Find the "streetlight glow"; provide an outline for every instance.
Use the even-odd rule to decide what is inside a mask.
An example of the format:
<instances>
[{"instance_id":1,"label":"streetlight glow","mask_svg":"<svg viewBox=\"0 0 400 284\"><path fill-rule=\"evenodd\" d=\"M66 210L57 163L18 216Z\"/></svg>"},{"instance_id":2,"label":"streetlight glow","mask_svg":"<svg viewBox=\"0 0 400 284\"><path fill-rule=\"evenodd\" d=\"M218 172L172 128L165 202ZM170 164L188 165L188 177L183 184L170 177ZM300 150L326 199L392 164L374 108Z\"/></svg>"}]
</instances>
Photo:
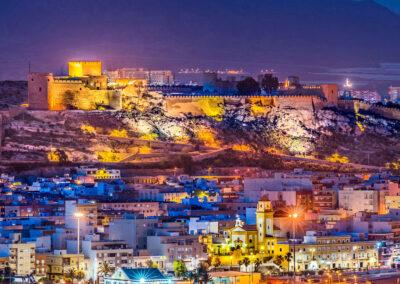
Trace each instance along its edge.
<instances>
[{"instance_id":1,"label":"streetlight glow","mask_svg":"<svg viewBox=\"0 0 400 284\"><path fill-rule=\"evenodd\" d=\"M74 215L74 217L79 218L83 217L84 216L83 213L79 212L75 212Z\"/></svg>"}]
</instances>

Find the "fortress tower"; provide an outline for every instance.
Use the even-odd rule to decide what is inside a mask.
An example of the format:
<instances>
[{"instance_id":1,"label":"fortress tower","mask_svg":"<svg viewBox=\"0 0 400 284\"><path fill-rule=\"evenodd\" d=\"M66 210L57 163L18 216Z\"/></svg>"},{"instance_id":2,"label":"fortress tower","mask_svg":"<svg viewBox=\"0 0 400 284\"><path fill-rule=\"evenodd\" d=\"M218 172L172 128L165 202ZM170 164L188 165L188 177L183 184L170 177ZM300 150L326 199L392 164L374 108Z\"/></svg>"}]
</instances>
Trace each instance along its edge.
<instances>
[{"instance_id":1,"label":"fortress tower","mask_svg":"<svg viewBox=\"0 0 400 284\"><path fill-rule=\"evenodd\" d=\"M337 106L338 104L338 92L339 94L338 85L336 84L321 84L321 88L324 95L327 101L327 105L330 106Z\"/></svg>"},{"instance_id":2,"label":"fortress tower","mask_svg":"<svg viewBox=\"0 0 400 284\"><path fill-rule=\"evenodd\" d=\"M48 95L51 91L51 87L53 80L53 75L50 73L30 73L28 76L28 94L29 108L33 110L47 110L49 107Z\"/></svg>"},{"instance_id":3,"label":"fortress tower","mask_svg":"<svg viewBox=\"0 0 400 284\"><path fill-rule=\"evenodd\" d=\"M101 76L102 74L102 65L101 61L69 61L68 64L68 73L69 77L78 77L78 78L86 76Z\"/></svg>"}]
</instances>

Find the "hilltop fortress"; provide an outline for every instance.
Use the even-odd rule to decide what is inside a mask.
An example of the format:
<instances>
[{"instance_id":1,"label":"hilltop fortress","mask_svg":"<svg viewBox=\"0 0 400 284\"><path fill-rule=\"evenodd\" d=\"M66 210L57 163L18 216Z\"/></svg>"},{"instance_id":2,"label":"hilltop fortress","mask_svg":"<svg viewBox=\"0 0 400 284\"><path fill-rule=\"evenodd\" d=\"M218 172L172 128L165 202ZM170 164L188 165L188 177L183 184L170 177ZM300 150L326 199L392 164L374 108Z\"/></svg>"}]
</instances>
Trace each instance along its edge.
<instances>
[{"instance_id":1,"label":"hilltop fortress","mask_svg":"<svg viewBox=\"0 0 400 284\"><path fill-rule=\"evenodd\" d=\"M129 88L132 95L137 95L138 89L141 85L146 83L141 80L132 81L129 86L111 85L106 75L102 74L102 65L100 61L73 61L68 63L68 76L55 76L51 73L30 73L28 76L28 97L29 109L34 110L47 110L58 111L72 109L88 110L105 109L121 109L124 103L123 90Z\"/></svg>"},{"instance_id":2,"label":"hilltop fortress","mask_svg":"<svg viewBox=\"0 0 400 284\"><path fill-rule=\"evenodd\" d=\"M111 110L130 109L148 104L152 100L156 100L169 116L180 116L184 114L216 116L221 112L217 110L229 106L238 107L249 104L254 115L264 115L270 107L316 110L329 106L342 108L343 104L338 97L338 86L334 84L325 84L310 86L292 85L286 82L275 91L268 94L261 92L257 94L244 95L235 91L236 86L233 81L223 81L207 74L213 79L203 86L175 85L174 84L164 85L150 84L146 77L125 76L128 78L111 76L102 72L102 65L100 61L70 61L68 65L68 76L55 76L51 73L29 73L28 78L28 96L29 110L46 110L57 111L73 109L82 110ZM171 74L168 72L168 83L171 79ZM345 110L350 106L347 102Z\"/></svg>"}]
</instances>

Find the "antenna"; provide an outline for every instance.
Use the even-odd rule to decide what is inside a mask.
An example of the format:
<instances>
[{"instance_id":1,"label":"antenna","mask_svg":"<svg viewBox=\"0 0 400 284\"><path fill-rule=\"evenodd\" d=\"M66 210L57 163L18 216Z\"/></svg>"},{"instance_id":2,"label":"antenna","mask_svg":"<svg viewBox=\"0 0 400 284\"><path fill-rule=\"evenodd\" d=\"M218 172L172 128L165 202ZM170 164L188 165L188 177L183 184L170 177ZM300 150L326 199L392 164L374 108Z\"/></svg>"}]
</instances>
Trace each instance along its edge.
<instances>
[{"instance_id":1,"label":"antenna","mask_svg":"<svg viewBox=\"0 0 400 284\"><path fill-rule=\"evenodd\" d=\"M32 62L28 61L28 73L31 73L31 63Z\"/></svg>"}]
</instances>

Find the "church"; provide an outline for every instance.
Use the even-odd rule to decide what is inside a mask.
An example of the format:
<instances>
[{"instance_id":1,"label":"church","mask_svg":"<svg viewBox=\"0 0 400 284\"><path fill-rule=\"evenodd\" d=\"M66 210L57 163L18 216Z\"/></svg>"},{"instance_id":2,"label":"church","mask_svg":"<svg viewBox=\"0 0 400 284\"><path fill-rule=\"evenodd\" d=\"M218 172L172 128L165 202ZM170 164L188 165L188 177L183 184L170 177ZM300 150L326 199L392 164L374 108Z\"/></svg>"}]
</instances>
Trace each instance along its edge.
<instances>
[{"instance_id":1,"label":"church","mask_svg":"<svg viewBox=\"0 0 400 284\"><path fill-rule=\"evenodd\" d=\"M286 239L280 239L274 235L274 230L278 230L273 226L274 212L271 202L268 198L262 197L257 204L256 217L256 225L246 225L238 215L234 227L224 230L224 238L220 238L213 236L208 236L208 249L213 258L218 258L222 265L235 265L240 262L243 258L248 257L252 261L258 258L261 262L267 258L270 260L275 258L279 255L283 257L289 252L289 245Z\"/></svg>"}]
</instances>

